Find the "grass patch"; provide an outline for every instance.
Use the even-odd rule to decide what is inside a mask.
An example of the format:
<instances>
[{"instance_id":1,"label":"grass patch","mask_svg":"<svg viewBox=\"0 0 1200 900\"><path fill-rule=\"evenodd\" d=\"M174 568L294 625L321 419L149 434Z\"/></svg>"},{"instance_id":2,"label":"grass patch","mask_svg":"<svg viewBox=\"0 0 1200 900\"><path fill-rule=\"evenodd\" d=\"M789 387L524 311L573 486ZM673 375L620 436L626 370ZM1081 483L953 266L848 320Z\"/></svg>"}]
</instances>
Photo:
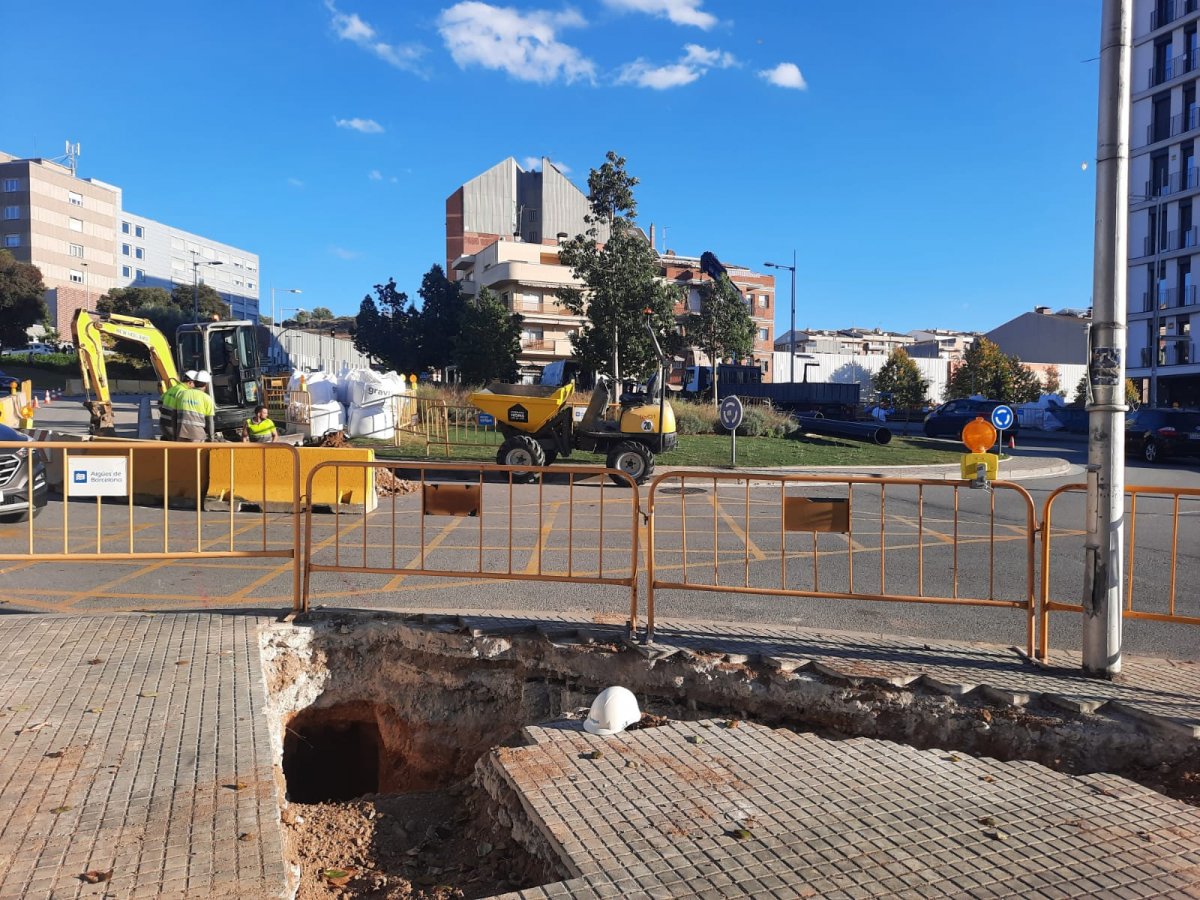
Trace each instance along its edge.
<instances>
[{"instance_id":1,"label":"grass patch","mask_svg":"<svg viewBox=\"0 0 1200 900\"><path fill-rule=\"evenodd\" d=\"M919 465L958 462L960 454L946 443L915 438L909 439L894 438L890 444L885 446L820 437L794 439L774 437L739 438L738 443L738 465L746 467ZM500 440L494 434L463 434L463 440L473 443L451 446L448 457L443 447L434 446L427 457L424 439L416 435L402 435L402 446L394 447L391 441L357 438L351 442L354 446L373 447L378 458L494 462ZM719 467L729 465L730 438L718 435L680 435L678 448L657 458L659 466L684 466ZM600 464L604 459L600 455L580 452L572 455L570 462L578 464Z\"/></svg>"}]
</instances>

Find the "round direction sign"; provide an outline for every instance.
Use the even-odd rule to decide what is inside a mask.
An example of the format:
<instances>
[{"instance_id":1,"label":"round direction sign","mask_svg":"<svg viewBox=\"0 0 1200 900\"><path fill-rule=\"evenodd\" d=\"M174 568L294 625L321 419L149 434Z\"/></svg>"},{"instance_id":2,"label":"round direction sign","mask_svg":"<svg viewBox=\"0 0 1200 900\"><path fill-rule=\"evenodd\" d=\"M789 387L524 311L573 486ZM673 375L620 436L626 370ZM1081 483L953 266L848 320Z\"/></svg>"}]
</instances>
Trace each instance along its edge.
<instances>
[{"instance_id":1,"label":"round direction sign","mask_svg":"<svg viewBox=\"0 0 1200 900\"><path fill-rule=\"evenodd\" d=\"M1012 407L1003 404L995 407L991 414L991 423L997 430L1001 431L1010 430L1013 426L1015 422L1015 417Z\"/></svg>"},{"instance_id":2,"label":"round direction sign","mask_svg":"<svg viewBox=\"0 0 1200 900\"><path fill-rule=\"evenodd\" d=\"M744 413L743 405L738 397L730 395L721 402L719 409L719 418L722 425L731 432L736 430L743 421Z\"/></svg>"}]
</instances>

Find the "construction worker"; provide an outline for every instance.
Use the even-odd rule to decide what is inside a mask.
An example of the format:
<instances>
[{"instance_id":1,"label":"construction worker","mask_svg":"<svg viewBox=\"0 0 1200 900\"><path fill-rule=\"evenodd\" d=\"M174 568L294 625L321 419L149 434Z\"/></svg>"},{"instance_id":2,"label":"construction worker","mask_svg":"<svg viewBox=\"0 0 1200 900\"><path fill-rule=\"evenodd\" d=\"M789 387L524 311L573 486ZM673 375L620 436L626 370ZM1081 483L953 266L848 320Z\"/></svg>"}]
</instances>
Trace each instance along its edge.
<instances>
[{"instance_id":1,"label":"construction worker","mask_svg":"<svg viewBox=\"0 0 1200 900\"><path fill-rule=\"evenodd\" d=\"M163 440L176 440L178 429L178 397L186 389L194 386L195 370L187 370L182 379L171 384L163 394L160 400L159 417L160 435Z\"/></svg>"},{"instance_id":2,"label":"construction worker","mask_svg":"<svg viewBox=\"0 0 1200 900\"><path fill-rule=\"evenodd\" d=\"M247 419L242 434L242 442L273 442L277 437L277 430L275 424L268 416L269 410L264 404L255 407L253 418Z\"/></svg>"},{"instance_id":3,"label":"construction worker","mask_svg":"<svg viewBox=\"0 0 1200 900\"><path fill-rule=\"evenodd\" d=\"M177 410L177 440L185 442L201 442L214 440L214 427L215 405L208 391L212 378L206 370L196 371L194 386L182 391L176 398Z\"/></svg>"}]
</instances>

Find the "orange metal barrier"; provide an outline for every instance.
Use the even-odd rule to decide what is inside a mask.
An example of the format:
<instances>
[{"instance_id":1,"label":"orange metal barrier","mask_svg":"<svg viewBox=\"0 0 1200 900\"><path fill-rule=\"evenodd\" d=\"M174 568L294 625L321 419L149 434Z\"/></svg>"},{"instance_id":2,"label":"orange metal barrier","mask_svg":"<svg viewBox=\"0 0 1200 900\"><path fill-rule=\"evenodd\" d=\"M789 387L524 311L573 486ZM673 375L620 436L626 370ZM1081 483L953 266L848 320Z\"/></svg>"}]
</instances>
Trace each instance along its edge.
<instances>
[{"instance_id":1,"label":"orange metal barrier","mask_svg":"<svg viewBox=\"0 0 1200 900\"><path fill-rule=\"evenodd\" d=\"M409 441L423 442L427 457L435 447L448 458L452 447L459 446L498 448L504 438L494 425L481 425L479 421L482 411L471 405L459 406L449 405L443 399L416 397L409 395L396 395L393 400L396 419L395 446L413 446ZM413 436L406 440L405 435Z\"/></svg>"},{"instance_id":2,"label":"orange metal barrier","mask_svg":"<svg viewBox=\"0 0 1200 900\"><path fill-rule=\"evenodd\" d=\"M998 607L1024 610L1027 653L1034 652L1036 617L1035 553L1036 513L1032 497L1017 484L994 482L990 493L970 489L968 482L897 478L674 472L656 477L649 490L647 640L653 641L656 593L663 590L695 590L777 597L913 602ZM1016 502L1005 510L997 511L997 496L1011 496ZM1013 546L999 559L998 547ZM663 577L674 568L679 577Z\"/></svg>"},{"instance_id":3,"label":"orange metal barrier","mask_svg":"<svg viewBox=\"0 0 1200 900\"><path fill-rule=\"evenodd\" d=\"M29 485L40 471L49 485L61 480L63 499L59 521L50 521L26 494L24 548L12 550L12 542L0 544L0 561L45 562L75 562L201 559L278 558L292 561L292 606L299 605L301 583L299 461L297 448L281 443L255 444L222 443L198 444L97 439L92 441L0 442L0 456L25 450L20 466ZM224 513L205 513L203 506L209 478L209 453L216 448L228 452L227 483L252 505L258 494L253 488L236 486L234 459L241 460L238 471L260 471L262 492L261 514L235 513L235 503ZM292 483L290 521L268 518L266 485L270 479L279 482L290 477ZM21 479L4 472L0 491ZM246 467L245 455L258 455L259 465Z\"/></svg>"},{"instance_id":4,"label":"orange metal barrier","mask_svg":"<svg viewBox=\"0 0 1200 900\"><path fill-rule=\"evenodd\" d=\"M1128 501L1126 537L1124 553L1125 603L1123 618L1200 625L1200 604L1194 603L1195 591L1187 596L1194 604L1190 614L1180 611L1178 592L1182 564L1179 549L1179 536L1182 504L1189 501L1196 505L1185 513L1200 512L1200 488L1126 485L1125 492ZM1166 594L1152 597L1148 602L1143 602L1143 592L1136 591L1137 585L1139 498L1144 506L1157 500L1170 505L1171 535L1169 557L1161 561L1167 572ZM1053 510L1060 498L1071 493L1086 495L1087 486L1084 482L1059 487L1048 496L1043 507L1039 631L1039 656L1045 659L1049 648L1049 614L1053 611L1083 612L1082 603L1051 600L1051 577L1057 569L1051 562L1052 542L1054 535ZM1086 531L1086 521L1077 529L1060 529L1059 541L1069 536L1077 537L1082 561L1082 539ZM1143 511L1142 516L1161 515L1157 510ZM1182 574L1194 577L1195 568L1187 568ZM1084 583L1082 578L1076 582L1081 596ZM1135 599L1144 605L1135 607Z\"/></svg>"},{"instance_id":5,"label":"orange metal barrier","mask_svg":"<svg viewBox=\"0 0 1200 900\"><path fill-rule=\"evenodd\" d=\"M316 465L308 476L309 483L323 470L333 468L337 484L343 471L372 468L390 496L381 496L377 512L356 516L350 529L343 529L341 509L317 522L306 510L304 568L301 609L308 610L312 573L335 572L393 576L382 590L398 587L401 579L415 576L592 584L627 588L630 596L629 628L634 634L638 626L638 573L640 500L635 483L623 472L595 467L559 465L544 469L536 485L521 484L519 468L479 463L445 463L410 461L328 461ZM566 500L546 500L543 485L549 479L567 487ZM449 517L455 520L438 529L427 528L428 517ZM324 525L331 525L333 534L313 540ZM628 484L620 487L608 483L611 476ZM346 534L356 528L362 531L357 541ZM605 509L614 504L621 508L615 514Z\"/></svg>"}]
</instances>

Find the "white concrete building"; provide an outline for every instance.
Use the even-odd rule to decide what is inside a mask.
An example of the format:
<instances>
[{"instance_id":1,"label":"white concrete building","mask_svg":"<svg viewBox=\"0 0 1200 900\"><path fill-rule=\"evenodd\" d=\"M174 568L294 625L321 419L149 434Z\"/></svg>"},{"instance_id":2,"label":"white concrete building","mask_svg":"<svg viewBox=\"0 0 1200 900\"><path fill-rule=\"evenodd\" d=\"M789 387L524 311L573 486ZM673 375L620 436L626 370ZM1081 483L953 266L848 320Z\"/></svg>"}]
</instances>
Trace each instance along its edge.
<instances>
[{"instance_id":1,"label":"white concrete building","mask_svg":"<svg viewBox=\"0 0 1200 900\"><path fill-rule=\"evenodd\" d=\"M1196 143L1200 136L1200 105L1196 93L1200 76L1200 4L1195 0L1134 0L1133 34L1129 237L1127 370L1131 379L1144 381L1147 398L1161 406L1176 402L1186 406L1200 404L1200 360L1192 330L1192 318L1199 310L1195 275L1200 272L1200 202L1200 174L1196 160Z\"/></svg>"}]
</instances>

